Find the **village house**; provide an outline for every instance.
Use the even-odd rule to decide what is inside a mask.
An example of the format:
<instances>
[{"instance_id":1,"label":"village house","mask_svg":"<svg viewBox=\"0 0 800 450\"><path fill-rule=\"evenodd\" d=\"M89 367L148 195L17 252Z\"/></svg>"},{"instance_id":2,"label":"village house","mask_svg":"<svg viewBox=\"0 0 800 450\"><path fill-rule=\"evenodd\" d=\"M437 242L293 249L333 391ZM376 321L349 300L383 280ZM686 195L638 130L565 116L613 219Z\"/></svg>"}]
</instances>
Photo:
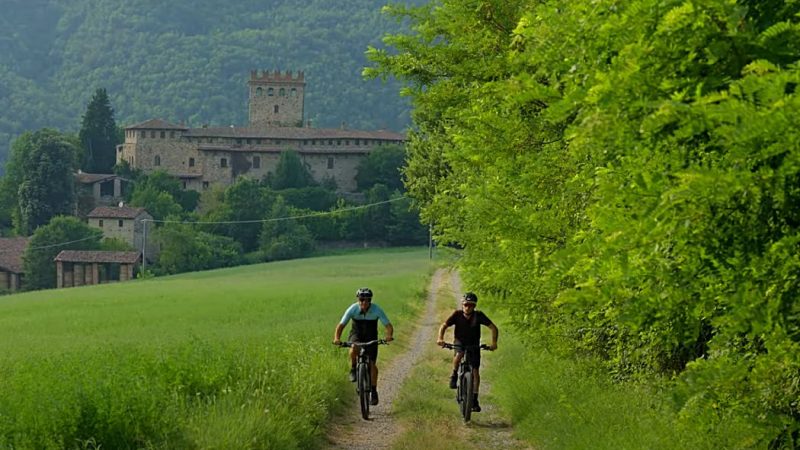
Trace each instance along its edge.
<instances>
[{"instance_id":1,"label":"village house","mask_svg":"<svg viewBox=\"0 0 800 450\"><path fill-rule=\"evenodd\" d=\"M130 187L131 181L115 174L98 174L86 173L79 170L75 175L75 179L78 187L77 192L78 201L76 206L77 210L75 214L80 217L85 217L88 212L98 206L110 206L115 205L122 201L124 194Z\"/></svg>"},{"instance_id":2,"label":"village house","mask_svg":"<svg viewBox=\"0 0 800 450\"><path fill-rule=\"evenodd\" d=\"M146 235L146 225L143 221L152 221L153 217L143 208L138 208L122 206L101 206L94 209L87 215L88 225L95 228L100 229L103 233L104 238L115 238L124 241L134 249L141 253L145 250L145 238L149 243L150 237ZM148 259L150 259L150 249L148 246ZM150 223L151 231L154 227Z\"/></svg>"},{"instance_id":3,"label":"village house","mask_svg":"<svg viewBox=\"0 0 800 450\"><path fill-rule=\"evenodd\" d=\"M24 281L23 255L27 248L29 243L29 238L25 237L13 237L11 238L0 238L0 290L16 291L21 288Z\"/></svg>"},{"instance_id":4,"label":"village house","mask_svg":"<svg viewBox=\"0 0 800 450\"><path fill-rule=\"evenodd\" d=\"M334 181L340 192L355 192L357 168L362 159L380 146L405 143L405 135L389 131L369 131L351 130L344 127L337 129L312 128L308 122L304 127L304 73L258 72L252 70L249 82L249 124L245 127L209 127L191 128L158 119L153 119L125 128L125 142L117 147L117 163L126 162L132 168L141 170L146 174L161 170L180 179L184 189L201 191L213 184L231 185L240 175L261 180L270 172L275 172L281 151L292 150L298 153L317 182Z\"/></svg>"}]
</instances>

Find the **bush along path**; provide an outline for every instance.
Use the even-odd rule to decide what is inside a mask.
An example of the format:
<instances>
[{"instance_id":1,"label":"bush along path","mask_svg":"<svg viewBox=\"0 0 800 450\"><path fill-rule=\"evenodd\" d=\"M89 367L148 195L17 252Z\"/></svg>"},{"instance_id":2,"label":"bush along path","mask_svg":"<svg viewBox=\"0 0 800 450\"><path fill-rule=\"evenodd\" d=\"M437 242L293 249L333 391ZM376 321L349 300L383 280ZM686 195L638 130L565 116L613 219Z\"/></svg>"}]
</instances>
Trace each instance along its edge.
<instances>
[{"instance_id":1,"label":"bush along path","mask_svg":"<svg viewBox=\"0 0 800 450\"><path fill-rule=\"evenodd\" d=\"M447 386L451 367L452 353L436 347L435 340L438 327L457 302L461 291L460 280L456 272L440 269L433 275L428 291L425 310L411 335L396 332L396 338L409 341L408 350L394 358L390 363L381 366L379 381L380 405L371 408L371 421L362 420L354 392L352 407L333 419L327 433L328 449L394 449L417 448L441 449L454 448L484 448L527 449L531 447L512 438L511 422L496 404L491 392L491 375L493 370L490 353L483 358L481 393L483 412L474 414L471 423L465 425L459 415L453 392Z\"/></svg>"}]
</instances>

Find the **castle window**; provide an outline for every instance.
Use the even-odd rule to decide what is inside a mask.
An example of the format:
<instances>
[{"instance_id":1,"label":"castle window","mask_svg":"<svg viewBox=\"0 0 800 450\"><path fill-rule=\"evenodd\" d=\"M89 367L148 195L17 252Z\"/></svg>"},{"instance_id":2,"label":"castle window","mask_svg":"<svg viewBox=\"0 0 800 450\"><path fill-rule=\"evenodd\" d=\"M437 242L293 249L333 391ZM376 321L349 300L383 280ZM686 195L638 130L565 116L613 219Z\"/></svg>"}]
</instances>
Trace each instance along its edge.
<instances>
[{"instance_id":1,"label":"castle window","mask_svg":"<svg viewBox=\"0 0 800 450\"><path fill-rule=\"evenodd\" d=\"M333 140L329 140L328 143L328 145L333 145Z\"/></svg>"},{"instance_id":2,"label":"castle window","mask_svg":"<svg viewBox=\"0 0 800 450\"><path fill-rule=\"evenodd\" d=\"M303 145L305 145L303 146L308 145L308 140L303 140Z\"/></svg>"},{"instance_id":3,"label":"castle window","mask_svg":"<svg viewBox=\"0 0 800 450\"><path fill-rule=\"evenodd\" d=\"M356 139L355 141L355 145L358 145L356 146L360 145L360 140Z\"/></svg>"},{"instance_id":4,"label":"castle window","mask_svg":"<svg viewBox=\"0 0 800 450\"><path fill-rule=\"evenodd\" d=\"M337 140L337 145L341 145L342 140L341 142L341 140Z\"/></svg>"},{"instance_id":5,"label":"castle window","mask_svg":"<svg viewBox=\"0 0 800 450\"><path fill-rule=\"evenodd\" d=\"M185 181L183 181L182 184L183 189L185 190L187 187L187 182Z\"/></svg>"},{"instance_id":6,"label":"castle window","mask_svg":"<svg viewBox=\"0 0 800 450\"><path fill-rule=\"evenodd\" d=\"M261 160L259 156L254 156L253 159L253 168L257 169L260 168L261 164Z\"/></svg>"},{"instance_id":7,"label":"castle window","mask_svg":"<svg viewBox=\"0 0 800 450\"><path fill-rule=\"evenodd\" d=\"M140 136L141 138L145 138L146 136L146 132L143 130L140 131Z\"/></svg>"},{"instance_id":8,"label":"castle window","mask_svg":"<svg viewBox=\"0 0 800 450\"><path fill-rule=\"evenodd\" d=\"M316 140L312 140L312 145L316 145Z\"/></svg>"},{"instance_id":9,"label":"castle window","mask_svg":"<svg viewBox=\"0 0 800 450\"><path fill-rule=\"evenodd\" d=\"M293 97L297 96L297 90L296 88L292 88L291 91L291 96Z\"/></svg>"},{"instance_id":10,"label":"castle window","mask_svg":"<svg viewBox=\"0 0 800 450\"><path fill-rule=\"evenodd\" d=\"M274 88L270 87L269 89L268 87L267 95L269 96L273 96L274 94Z\"/></svg>"},{"instance_id":11,"label":"castle window","mask_svg":"<svg viewBox=\"0 0 800 450\"><path fill-rule=\"evenodd\" d=\"M163 129L161 132L160 130L160 138L163 139L166 137L166 133Z\"/></svg>"},{"instance_id":12,"label":"castle window","mask_svg":"<svg viewBox=\"0 0 800 450\"><path fill-rule=\"evenodd\" d=\"M195 159L193 158L189 158L189 167L194 167L195 165Z\"/></svg>"},{"instance_id":13,"label":"castle window","mask_svg":"<svg viewBox=\"0 0 800 450\"><path fill-rule=\"evenodd\" d=\"M279 113L279 105L275 105L274 108L274 113L277 114Z\"/></svg>"},{"instance_id":14,"label":"castle window","mask_svg":"<svg viewBox=\"0 0 800 450\"><path fill-rule=\"evenodd\" d=\"M221 158L220 163L220 167L225 168L228 166L226 158Z\"/></svg>"},{"instance_id":15,"label":"castle window","mask_svg":"<svg viewBox=\"0 0 800 450\"><path fill-rule=\"evenodd\" d=\"M151 132L151 136L149 137L154 138L156 137L156 133L155 130L152 130Z\"/></svg>"},{"instance_id":16,"label":"castle window","mask_svg":"<svg viewBox=\"0 0 800 450\"><path fill-rule=\"evenodd\" d=\"M160 166L161 163L161 159L159 155L156 155L154 159L154 165L156 166Z\"/></svg>"},{"instance_id":17,"label":"castle window","mask_svg":"<svg viewBox=\"0 0 800 450\"><path fill-rule=\"evenodd\" d=\"M327 168L329 169L333 169L334 167L334 158L332 157L328 157L327 162Z\"/></svg>"},{"instance_id":18,"label":"castle window","mask_svg":"<svg viewBox=\"0 0 800 450\"><path fill-rule=\"evenodd\" d=\"M284 97L286 95L285 90L284 88L280 88L279 92L279 96Z\"/></svg>"},{"instance_id":19,"label":"castle window","mask_svg":"<svg viewBox=\"0 0 800 450\"><path fill-rule=\"evenodd\" d=\"M261 87L257 87L256 90L256 96L259 97L263 95L263 89Z\"/></svg>"},{"instance_id":20,"label":"castle window","mask_svg":"<svg viewBox=\"0 0 800 450\"><path fill-rule=\"evenodd\" d=\"M101 227L102 228L104 223L103 219L99 219L99 227Z\"/></svg>"},{"instance_id":21,"label":"castle window","mask_svg":"<svg viewBox=\"0 0 800 450\"><path fill-rule=\"evenodd\" d=\"M237 137L236 142L236 144L242 144L242 139L238 139Z\"/></svg>"},{"instance_id":22,"label":"castle window","mask_svg":"<svg viewBox=\"0 0 800 450\"><path fill-rule=\"evenodd\" d=\"M350 145L350 141L348 140L346 140L345 142L346 143L344 144L349 146Z\"/></svg>"},{"instance_id":23,"label":"castle window","mask_svg":"<svg viewBox=\"0 0 800 450\"><path fill-rule=\"evenodd\" d=\"M121 219L119 220L118 221L118 227L123 227L123 225L124 221Z\"/></svg>"},{"instance_id":24,"label":"castle window","mask_svg":"<svg viewBox=\"0 0 800 450\"><path fill-rule=\"evenodd\" d=\"M203 189L207 189L209 187L209 183L208 181L204 181L203 184Z\"/></svg>"},{"instance_id":25,"label":"castle window","mask_svg":"<svg viewBox=\"0 0 800 450\"><path fill-rule=\"evenodd\" d=\"M170 131L170 138L173 139L175 138L175 131Z\"/></svg>"}]
</instances>

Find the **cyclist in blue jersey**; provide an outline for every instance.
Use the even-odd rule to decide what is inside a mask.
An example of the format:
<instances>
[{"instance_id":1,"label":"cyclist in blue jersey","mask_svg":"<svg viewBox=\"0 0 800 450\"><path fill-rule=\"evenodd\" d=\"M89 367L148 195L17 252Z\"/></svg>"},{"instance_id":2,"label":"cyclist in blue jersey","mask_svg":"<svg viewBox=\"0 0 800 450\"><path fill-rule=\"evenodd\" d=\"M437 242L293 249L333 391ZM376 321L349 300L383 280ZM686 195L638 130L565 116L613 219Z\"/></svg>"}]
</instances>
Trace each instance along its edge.
<instances>
[{"instance_id":1,"label":"cyclist in blue jersey","mask_svg":"<svg viewBox=\"0 0 800 450\"><path fill-rule=\"evenodd\" d=\"M385 338L387 342L393 340L393 327L385 313L380 306L372 303L373 292L368 288L359 288L356 293L357 302L348 307L335 329L333 344L337 345L341 343L342 332L349 321L353 321L348 339L349 342L368 342L378 339L378 320L385 326ZM378 370L376 363L378 350L378 345L372 345L366 349L370 362L370 370L372 385L370 404L377 405L379 400L377 392ZM349 353L351 361L350 382L356 382L357 347L350 347Z\"/></svg>"}]
</instances>

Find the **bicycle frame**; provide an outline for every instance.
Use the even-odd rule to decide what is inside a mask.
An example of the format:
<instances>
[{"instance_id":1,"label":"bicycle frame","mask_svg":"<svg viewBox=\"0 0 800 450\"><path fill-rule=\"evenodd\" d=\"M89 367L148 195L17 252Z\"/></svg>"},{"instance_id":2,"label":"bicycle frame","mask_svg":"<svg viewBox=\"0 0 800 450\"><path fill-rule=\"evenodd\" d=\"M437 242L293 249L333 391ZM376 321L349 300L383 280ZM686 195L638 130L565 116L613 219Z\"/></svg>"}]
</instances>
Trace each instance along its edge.
<instances>
[{"instance_id":1,"label":"bicycle frame","mask_svg":"<svg viewBox=\"0 0 800 450\"><path fill-rule=\"evenodd\" d=\"M460 411L465 422L470 422L474 398L474 379L473 369L470 363L470 355L474 352L478 352L482 349L490 351L490 347L484 344L467 346L445 343L443 348L464 352L457 370L457 378L456 399L460 407Z\"/></svg>"},{"instance_id":2,"label":"bicycle frame","mask_svg":"<svg viewBox=\"0 0 800 450\"><path fill-rule=\"evenodd\" d=\"M387 341L380 339L363 343L353 342L355 343L343 342L339 345L346 348L353 347L358 348L358 352L356 370L357 392L359 396L359 401L363 420L369 420L369 402L372 389L372 385L370 365L370 360L366 352L366 348L375 345L386 345Z\"/></svg>"}]
</instances>

